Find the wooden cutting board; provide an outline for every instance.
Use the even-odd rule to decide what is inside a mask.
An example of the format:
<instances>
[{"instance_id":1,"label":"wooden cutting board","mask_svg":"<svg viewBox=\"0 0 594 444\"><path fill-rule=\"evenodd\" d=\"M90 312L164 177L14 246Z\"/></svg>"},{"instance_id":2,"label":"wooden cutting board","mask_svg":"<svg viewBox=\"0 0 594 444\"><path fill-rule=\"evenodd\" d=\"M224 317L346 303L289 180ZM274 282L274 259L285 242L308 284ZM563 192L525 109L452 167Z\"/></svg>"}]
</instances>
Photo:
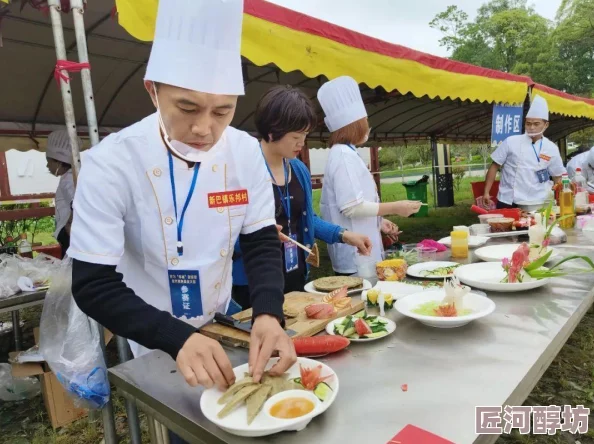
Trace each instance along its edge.
<instances>
[{"instance_id":1,"label":"wooden cutting board","mask_svg":"<svg viewBox=\"0 0 594 444\"><path fill-rule=\"evenodd\" d=\"M291 329L298 333L292 337L307 337L312 336L324 330L327 324L334 319L358 312L364 309L365 305L358 294L351 298L351 306L339 311L333 319L308 319L305 313L305 307L313 303L321 303L323 295L314 294L302 292L293 292L285 295L285 302L283 306L283 310L286 318L286 329ZM216 323L211 323L201 328L199 332L219 341L225 345L239 347L249 348L250 335L246 332L230 327ZM251 319L253 310L249 309L232 316L241 321L246 321Z\"/></svg>"}]
</instances>

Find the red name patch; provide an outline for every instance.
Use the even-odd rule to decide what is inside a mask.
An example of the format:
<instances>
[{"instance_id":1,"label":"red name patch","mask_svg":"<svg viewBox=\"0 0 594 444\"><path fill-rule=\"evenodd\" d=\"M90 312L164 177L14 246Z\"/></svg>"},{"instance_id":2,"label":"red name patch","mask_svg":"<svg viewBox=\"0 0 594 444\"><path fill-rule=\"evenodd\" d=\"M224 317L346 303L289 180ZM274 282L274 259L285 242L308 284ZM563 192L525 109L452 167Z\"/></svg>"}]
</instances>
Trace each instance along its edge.
<instances>
[{"instance_id":1,"label":"red name patch","mask_svg":"<svg viewBox=\"0 0 594 444\"><path fill-rule=\"evenodd\" d=\"M230 191L214 193L208 193L208 208L214 208L225 207L237 205L243 205L249 203L248 194L247 190L237 190L233 191Z\"/></svg>"},{"instance_id":2,"label":"red name patch","mask_svg":"<svg viewBox=\"0 0 594 444\"><path fill-rule=\"evenodd\" d=\"M544 154L540 154L539 157L544 160L546 161L550 161L551 159L551 157Z\"/></svg>"}]
</instances>

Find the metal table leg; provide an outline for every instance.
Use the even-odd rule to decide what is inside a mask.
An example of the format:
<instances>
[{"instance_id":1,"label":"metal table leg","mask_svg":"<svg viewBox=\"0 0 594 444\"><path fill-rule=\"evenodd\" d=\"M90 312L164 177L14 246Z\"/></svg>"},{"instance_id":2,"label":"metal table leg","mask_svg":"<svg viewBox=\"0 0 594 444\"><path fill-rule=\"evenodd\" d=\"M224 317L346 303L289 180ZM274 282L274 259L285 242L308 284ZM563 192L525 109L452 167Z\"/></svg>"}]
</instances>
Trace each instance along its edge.
<instances>
[{"instance_id":1,"label":"metal table leg","mask_svg":"<svg viewBox=\"0 0 594 444\"><path fill-rule=\"evenodd\" d=\"M125 405L127 414L130 438L131 440L131 444L142 444L140 425L136 403L128 398L125 398ZM117 343L119 359L120 363L125 363L131 359L131 355L127 339L117 336Z\"/></svg>"},{"instance_id":2,"label":"metal table leg","mask_svg":"<svg viewBox=\"0 0 594 444\"><path fill-rule=\"evenodd\" d=\"M13 328L15 347L15 351L21 351L22 347L22 339L20 323L20 314L18 310L11 311L12 316Z\"/></svg>"}]
</instances>

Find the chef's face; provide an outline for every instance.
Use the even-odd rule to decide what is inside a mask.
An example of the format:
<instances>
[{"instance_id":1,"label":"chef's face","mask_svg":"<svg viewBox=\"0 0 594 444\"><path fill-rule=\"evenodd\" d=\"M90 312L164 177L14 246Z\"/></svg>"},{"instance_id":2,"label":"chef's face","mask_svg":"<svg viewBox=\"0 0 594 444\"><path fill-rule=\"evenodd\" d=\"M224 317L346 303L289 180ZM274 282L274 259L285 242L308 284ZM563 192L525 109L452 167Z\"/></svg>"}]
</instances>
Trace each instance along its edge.
<instances>
[{"instance_id":1,"label":"chef's face","mask_svg":"<svg viewBox=\"0 0 594 444\"><path fill-rule=\"evenodd\" d=\"M269 144L273 146L275 151L284 158L293 159L297 157L305 145L305 141L308 133L307 131L294 131L286 134L280 139L276 141L272 140Z\"/></svg>"},{"instance_id":2,"label":"chef's face","mask_svg":"<svg viewBox=\"0 0 594 444\"><path fill-rule=\"evenodd\" d=\"M164 125L170 138L181 142L196 149L207 150L217 143L224 131L233 119L238 96L208 94L163 84L159 84L155 91L158 96L158 106L152 81L145 81L145 87L149 93L154 105L159 108Z\"/></svg>"},{"instance_id":3,"label":"chef's face","mask_svg":"<svg viewBox=\"0 0 594 444\"><path fill-rule=\"evenodd\" d=\"M64 168L62 162L56 160L48 157L46 159L46 166L51 174L57 177L60 176L65 173Z\"/></svg>"},{"instance_id":4,"label":"chef's face","mask_svg":"<svg viewBox=\"0 0 594 444\"><path fill-rule=\"evenodd\" d=\"M548 122L542 119L534 118L527 118L525 124L526 132L529 134L539 134L543 132L548 128L549 124Z\"/></svg>"}]
</instances>

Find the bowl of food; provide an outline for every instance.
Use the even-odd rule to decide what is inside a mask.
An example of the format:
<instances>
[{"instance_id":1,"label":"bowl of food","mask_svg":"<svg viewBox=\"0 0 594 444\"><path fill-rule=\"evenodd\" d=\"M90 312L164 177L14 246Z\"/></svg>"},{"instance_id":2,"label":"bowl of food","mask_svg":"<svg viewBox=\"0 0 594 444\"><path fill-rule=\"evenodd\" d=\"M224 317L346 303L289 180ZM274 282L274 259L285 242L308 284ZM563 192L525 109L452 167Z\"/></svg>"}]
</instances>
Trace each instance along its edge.
<instances>
[{"instance_id":1,"label":"bowl of food","mask_svg":"<svg viewBox=\"0 0 594 444\"><path fill-rule=\"evenodd\" d=\"M500 218L505 217L501 214L482 214L478 216L478 217L481 224L488 224L488 222L491 218L492 219Z\"/></svg>"},{"instance_id":2,"label":"bowl of food","mask_svg":"<svg viewBox=\"0 0 594 444\"><path fill-rule=\"evenodd\" d=\"M505 232L512 231L514 220L513 218L508 218L503 217L497 218L489 219L488 223L490 227L492 233Z\"/></svg>"},{"instance_id":3,"label":"bowl of food","mask_svg":"<svg viewBox=\"0 0 594 444\"><path fill-rule=\"evenodd\" d=\"M407 261L403 259L400 258L396 259L389 259L381 261L376 264L376 271L378 279L382 281L399 281L405 278L408 267Z\"/></svg>"}]
</instances>

